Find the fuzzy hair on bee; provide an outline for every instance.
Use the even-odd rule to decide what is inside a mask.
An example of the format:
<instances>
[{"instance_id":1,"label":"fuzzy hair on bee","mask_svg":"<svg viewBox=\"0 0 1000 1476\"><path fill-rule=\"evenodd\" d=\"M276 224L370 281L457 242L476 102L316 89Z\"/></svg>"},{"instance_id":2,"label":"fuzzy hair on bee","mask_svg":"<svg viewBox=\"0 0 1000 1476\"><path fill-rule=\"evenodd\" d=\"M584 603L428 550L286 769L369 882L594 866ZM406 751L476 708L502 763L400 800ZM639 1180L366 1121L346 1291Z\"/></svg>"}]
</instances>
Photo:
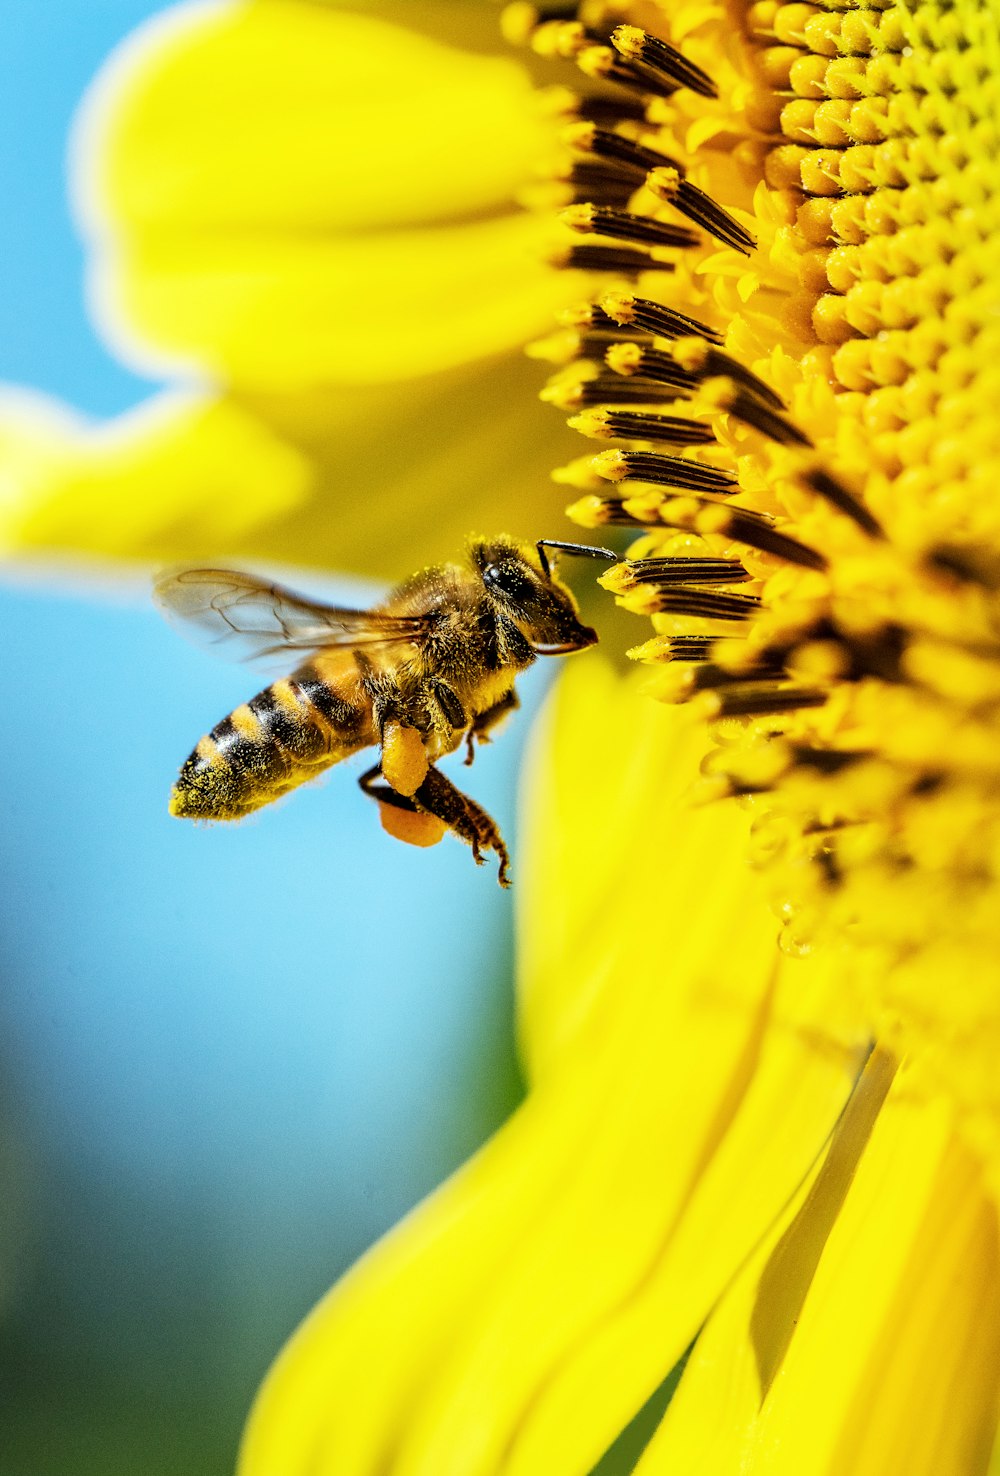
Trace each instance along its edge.
<instances>
[{"instance_id":1,"label":"fuzzy hair on bee","mask_svg":"<svg viewBox=\"0 0 1000 1476\"><path fill-rule=\"evenodd\" d=\"M500 721L518 706L514 679L538 657L568 654L596 644L597 632L581 623L573 594L554 572L549 548L614 560L609 550L549 540L532 545L504 536L471 538L465 563L431 566L397 586L379 606L363 611L322 604L240 571L195 568L167 571L155 582L154 598L168 619L222 653L249 660L299 651L303 657L288 676L274 682L231 712L202 737L182 767L169 801L172 815L207 821L238 820L358 752L378 747L379 759L357 782L379 804L384 826L394 836L418 845L432 845L450 830L469 845L477 864L494 852L501 886L509 885L509 853L494 819L438 770L438 761L464 744L469 765L479 744L488 742Z\"/></svg>"}]
</instances>

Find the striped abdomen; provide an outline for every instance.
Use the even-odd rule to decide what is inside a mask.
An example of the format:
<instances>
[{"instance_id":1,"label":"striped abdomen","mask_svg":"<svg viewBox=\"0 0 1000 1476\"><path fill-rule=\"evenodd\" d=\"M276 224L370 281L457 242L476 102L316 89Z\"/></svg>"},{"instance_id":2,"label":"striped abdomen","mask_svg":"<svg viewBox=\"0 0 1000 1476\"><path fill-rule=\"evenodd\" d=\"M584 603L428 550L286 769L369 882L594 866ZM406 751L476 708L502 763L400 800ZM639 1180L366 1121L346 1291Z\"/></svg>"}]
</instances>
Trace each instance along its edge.
<instances>
[{"instance_id":1,"label":"striped abdomen","mask_svg":"<svg viewBox=\"0 0 1000 1476\"><path fill-rule=\"evenodd\" d=\"M355 681L334 683L321 677L311 662L290 677L276 682L236 709L202 738L183 766L171 795L170 812L179 817L219 820L238 819L320 773L325 768L372 742L370 715Z\"/></svg>"}]
</instances>

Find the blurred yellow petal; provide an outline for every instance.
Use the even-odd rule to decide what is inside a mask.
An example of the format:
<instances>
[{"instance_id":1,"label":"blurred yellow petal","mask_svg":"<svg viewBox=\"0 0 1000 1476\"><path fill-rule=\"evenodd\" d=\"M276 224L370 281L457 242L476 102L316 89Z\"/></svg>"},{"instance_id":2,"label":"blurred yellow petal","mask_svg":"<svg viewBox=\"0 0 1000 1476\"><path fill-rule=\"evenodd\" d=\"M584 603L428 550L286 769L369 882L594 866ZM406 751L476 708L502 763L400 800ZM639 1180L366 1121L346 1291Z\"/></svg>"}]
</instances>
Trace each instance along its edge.
<instances>
[{"instance_id":1,"label":"blurred yellow petal","mask_svg":"<svg viewBox=\"0 0 1000 1476\"><path fill-rule=\"evenodd\" d=\"M518 186L532 173L550 134L534 101L530 79L512 56L479 56L467 49L469 7L454 8L453 47L420 34L424 7L396 5L396 23L309 0L219 0L173 7L136 31L103 68L88 97L78 142L78 165L87 172L83 204L95 232L194 234L357 232L470 218L506 209Z\"/></svg>"},{"instance_id":2,"label":"blurred yellow petal","mask_svg":"<svg viewBox=\"0 0 1000 1476\"><path fill-rule=\"evenodd\" d=\"M310 466L300 454L233 402L169 392L109 424L90 426L51 401L16 393L0 396L0 551L6 555L52 550L104 555L143 557L161 556L194 525L208 545L237 538L267 519L289 512L304 499L310 484Z\"/></svg>"},{"instance_id":3,"label":"blurred yellow petal","mask_svg":"<svg viewBox=\"0 0 1000 1476\"><path fill-rule=\"evenodd\" d=\"M96 82L81 124L75 154L81 210L97 254L91 275L95 309L118 347L145 368L173 374L187 366L221 378L265 388L392 381L441 370L519 345L580 287L542 262L551 226L511 207L513 196L551 146L552 129L534 104L527 75L514 61L456 49L368 14L352 14L308 0L236 0L176 8L136 33ZM455 41L462 42L465 27L455 10Z\"/></svg>"},{"instance_id":4,"label":"blurred yellow petal","mask_svg":"<svg viewBox=\"0 0 1000 1476\"><path fill-rule=\"evenodd\" d=\"M743 1257L747 1235L762 1234L807 1172L851 1088L858 1061L858 1031L840 1005L835 972L795 962L776 980L771 920L747 904L746 879L736 843L741 818L726 809L703 811L679 827L675 808L664 802L650 818L677 826L677 878L714 869L701 912L691 919L692 892L682 884L659 896L656 927L673 938L695 923L667 978L647 935L602 956L598 922L596 968L599 983L519 1112L478 1157L360 1264L299 1331L268 1377L248 1431L241 1473L258 1476L273 1470L354 1473L383 1470L408 1476L474 1476L491 1471L587 1470L666 1375ZM543 828L550 809L588 804L587 764L548 764L535 784L533 805ZM601 713L609 680L592 660L573 673L567 707ZM665 772L682 766L681 783L692 780L690 756L665 717L658 741ZM631 732L616 726L600 754L607 773L628 775ZM569 892L590 861L582 851L562 879Z\"/></svg>"},{"instance_id":5,"label":"blurred yellow petal","mask_svg":"<svg viewBox=\"0 0 1000 1476\"><path fill-rule=\"evenodd\" d=\"M553 425L532 393L533 367L520 358L510 357L384 388L346 386L331 394L321 389L286 395L240 393L237 401L309 459L314 474L313 495L296 510L234 546L235 554L353 570L396 581L403 572L436 561L454 559L470 532L502 529L530 539L563 527L563 494L546 475L554 447L566 445L569 433Z\"/></svg>"},{"instance_id":6,"label":"blurred yellow petal","mask_svg":"<svg viewBox=\"0 0 1000 1476\"><path fill-rule=\"evenodd\" d=\"M504 57L456 49L442 38L483 43L495 20L487 8L442 1L404 15L434 31L434 38L388 22L377 3L356 14L311 0L234 0L175 6L140 29L110 60L83 109L74 149L77 197L93 250L91 274L106 327L132 361L198 385L96 427L50 405L38 416L17 393L6 396L2 411L0 545L7 554L67 552L162 560L278 560L351 570L394 580L419 565L452 558L477 524L534 537L558 527L563 500L548 476L572 438L538 406L534 373L518 350L558 304L578 292L577 277L542 265L540 250L550 231L511 200L550 142L522 68Z\"/></svg>"},{"instance_id":7,"label":"blurred yellow petal","mask_svg":"<svg viewBox=\"0 0 1000 1476\"><path fill-rule=\"evenodd\" d=\"M499 471L489 525L529 536L539 527L558 528L562 494L544 478L545 464L564 432L546 423L543 407L522 403L531 366L511 360L411 381L390 390L348 386L334 394L316 388L308 394L219 396L169 392L110 422L92 424L48 399L11 390L0 393L0 551L7 557L59 552L170 562L204 562L213 558L292 562L392 579L422 564L456 557L479 514L471 510L487 466ZM461 405L462 434L442 433Z\"/></svg>"},{"instance_id":8,"label":"blurred yellow petal","mask_svg":"<svg viewBox=\"0 0 1000 1476\"><path fill-rule=\"evenodd\" d=\"M125 355L132 324L156 352L138 356L143 368L168 374L190 366L239 385L276 390L311 386L392 382L449 368L502 352L532 335L560 301L579 294L541 261L548 230L529 215L513 215L482 222L351 236L330 236L322 233L158 236L110 252L93 279L96 310Z\"/></svg>"}]
</instances>

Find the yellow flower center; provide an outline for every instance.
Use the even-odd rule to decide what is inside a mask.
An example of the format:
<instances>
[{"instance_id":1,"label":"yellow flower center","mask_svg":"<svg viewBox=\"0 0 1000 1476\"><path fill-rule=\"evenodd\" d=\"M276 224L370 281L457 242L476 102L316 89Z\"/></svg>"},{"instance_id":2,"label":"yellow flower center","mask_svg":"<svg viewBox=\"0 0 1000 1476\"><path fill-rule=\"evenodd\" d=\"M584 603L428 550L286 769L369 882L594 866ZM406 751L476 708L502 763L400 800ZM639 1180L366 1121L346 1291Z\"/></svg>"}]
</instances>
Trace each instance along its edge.
<instances>
[{"instance_id":1,"label":"yellow flower center","mask_svg":"<svg viewBox=\"0 0 1000 1476\"><path fill-rule=\"evenodd\" d=\"M873 1028L962 1105L978 1139L995 1157L1000 1094L992 1067L1000 964L1000 425L996 411L1000 353L1000 26L995 5L836 0L824 7L791 0L761 0L741 11L741 30L721 0L675 5L508 6L506 33L591 79L549 97L567 118L557 175L563 223L577 238L565 259L606 273L591 300L565 314L561 331L532 350L560 366L543 393L584 436L614 444L555 473L581 494L569 513L583 525L633 528L640 540L602 582L627 609L650 616L656 633L630 653L655 668L654 692L711 720L716 745L705 764L707 797L740 796L753 814L752 859L767 872L791 953L820 943L850 948Z\"/></svg>"}]
</instances>

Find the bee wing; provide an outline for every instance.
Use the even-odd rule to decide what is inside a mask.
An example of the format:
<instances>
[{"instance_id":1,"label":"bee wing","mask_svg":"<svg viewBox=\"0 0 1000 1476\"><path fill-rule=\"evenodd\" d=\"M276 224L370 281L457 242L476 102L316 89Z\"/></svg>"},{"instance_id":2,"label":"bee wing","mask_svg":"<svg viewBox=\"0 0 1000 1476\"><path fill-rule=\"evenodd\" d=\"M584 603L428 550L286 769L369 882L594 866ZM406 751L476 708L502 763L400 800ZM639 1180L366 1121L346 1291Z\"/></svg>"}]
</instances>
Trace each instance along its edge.
<instances>
[{"instance_id":1,"label":"bee wing","mask_svg":"<svg viewBox=\"0 0 1000 1476\"><path fill-rule=\"evenodd\" d=\"M416 642L427 632L427 617L419 615L403 616L331 606L300 596L286 588L234 570L185 568L165 571L154 581L153 598L167 619L186 636L235 660L253 661L274 656L283 651L310 651L321 648Z\"/></svg>"}]
</instances>

